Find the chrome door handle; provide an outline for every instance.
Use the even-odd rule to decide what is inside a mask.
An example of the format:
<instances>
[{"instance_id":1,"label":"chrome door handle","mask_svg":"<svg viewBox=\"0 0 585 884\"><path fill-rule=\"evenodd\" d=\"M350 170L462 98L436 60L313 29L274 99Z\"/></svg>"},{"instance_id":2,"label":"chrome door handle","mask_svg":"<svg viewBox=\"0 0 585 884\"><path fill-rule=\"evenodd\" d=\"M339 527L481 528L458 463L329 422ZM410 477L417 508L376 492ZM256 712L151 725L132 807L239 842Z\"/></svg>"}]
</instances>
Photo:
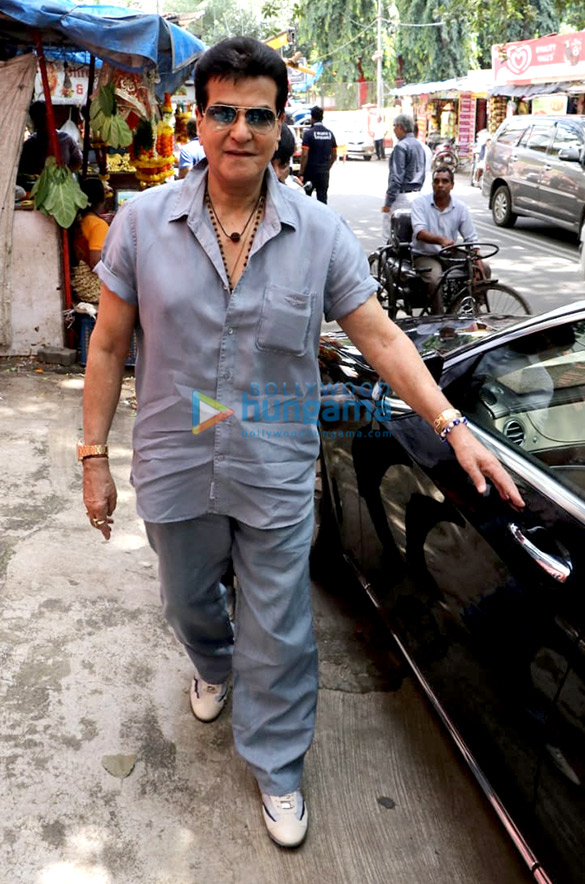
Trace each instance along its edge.
<instances>
[{"instance_id":1,"label":"chrome door handle","mask_svg":"<svg viewBox=\"0 0 585 884\"><path fill-rule=\"evenodd\" d=\"M570 575L572 571L572 563L551 554L547 553L540 549L530 540L525 535L515 523L509 523L508 528L514 539L547 574L559 582L564 583Z\"/></svg>"}]
</instances>

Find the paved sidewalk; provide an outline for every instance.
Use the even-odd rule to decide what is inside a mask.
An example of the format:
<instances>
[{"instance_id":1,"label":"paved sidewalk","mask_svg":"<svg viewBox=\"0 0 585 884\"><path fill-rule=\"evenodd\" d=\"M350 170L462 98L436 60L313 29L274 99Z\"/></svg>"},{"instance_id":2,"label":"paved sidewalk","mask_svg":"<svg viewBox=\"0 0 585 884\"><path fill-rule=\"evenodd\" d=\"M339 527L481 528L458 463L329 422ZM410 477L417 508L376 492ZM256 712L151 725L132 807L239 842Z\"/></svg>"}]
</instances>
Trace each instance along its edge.
<instances>
[{"instance_id":1,"label":"paved sidewalk","mask_svg":"<svg viewBox=\"0 0 585 884\"><path fill-rule=\"evenodd\" d=\"M524 873L484 803L408 678L395 682L375 669L350 619L341 627L334 619L335 601L323 595L315 598L322 676L317 739L308 759L305 783L313 823L306 844L296 852L280 850L269 841L263 826L255 783L232 747L229 707L215 724L196 723L187 703L190 665L160 615L155 562L134 509L134 494L128 482L132 422L131 383L125 385L110 441L111 461L119 491L113 538L108 544L89 527L81 500L81 471L75 461L75 440L81 433L82 373L37 372L31 362L20 368L0 361L0 712L0 884L268 884L278 880L296 884L514 884L525 880ZM120 777L114 763L134 765L128 776Z\"/></svg>"}]
</instances>

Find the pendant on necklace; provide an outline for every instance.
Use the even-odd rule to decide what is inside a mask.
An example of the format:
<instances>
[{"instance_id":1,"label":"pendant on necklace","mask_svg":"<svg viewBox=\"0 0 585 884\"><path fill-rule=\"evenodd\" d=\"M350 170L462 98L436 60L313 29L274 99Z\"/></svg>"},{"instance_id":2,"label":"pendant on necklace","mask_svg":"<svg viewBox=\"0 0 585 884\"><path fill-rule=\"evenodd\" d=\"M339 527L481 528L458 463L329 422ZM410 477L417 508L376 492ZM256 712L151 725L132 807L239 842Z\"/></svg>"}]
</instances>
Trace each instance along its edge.
<instances>
[{"instance_id":1,"label":"pendant on necklace","mask_svg":"<svg viewBox=\"0 0 585 884\"><path fill-rule=\"evenodd\" d=\"M233 242L235 243L239 242L241 238L241 234L237 232L234 232L229 235L229 239Z\"/></svg>"}]
</instances>

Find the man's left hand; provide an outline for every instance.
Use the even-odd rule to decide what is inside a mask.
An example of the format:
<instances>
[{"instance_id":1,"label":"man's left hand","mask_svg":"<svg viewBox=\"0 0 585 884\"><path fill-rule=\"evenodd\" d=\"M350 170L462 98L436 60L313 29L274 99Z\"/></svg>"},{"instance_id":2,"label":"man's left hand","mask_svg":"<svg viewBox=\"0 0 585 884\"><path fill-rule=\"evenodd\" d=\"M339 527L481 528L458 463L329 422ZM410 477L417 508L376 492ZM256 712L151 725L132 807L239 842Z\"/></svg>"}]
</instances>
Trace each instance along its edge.
<instances>
[{"instance_id":1,"label":"man's left hand","mask_svg":"<svg viewBox=\"0 0 585 884\"><path fill-rule=\"evenodd\" d=\"M525 504L516 485L511 477L496 458L472 433L467 427L462 425L453 429L448 438L459 463L471 478L478 492L482 495L486 489L486 478L491 479L502 499L519 508L523 508Z\"/></svg>"}]
</instances>

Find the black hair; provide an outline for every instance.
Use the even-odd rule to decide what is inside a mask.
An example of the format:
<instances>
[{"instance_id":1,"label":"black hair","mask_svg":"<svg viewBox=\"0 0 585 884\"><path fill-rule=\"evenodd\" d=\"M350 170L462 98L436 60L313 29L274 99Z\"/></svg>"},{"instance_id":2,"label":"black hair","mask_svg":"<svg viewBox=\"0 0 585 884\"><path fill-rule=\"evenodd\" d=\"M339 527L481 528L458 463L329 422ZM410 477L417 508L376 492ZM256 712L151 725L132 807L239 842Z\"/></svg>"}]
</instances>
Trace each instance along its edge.
<instances>
[{"instance_id":1,"label":"black hair","mask_svg":"<svg viewBox=\"0 0 585 884\"><path fill-rule=\"evenodd\" d=\"M453 169L446 165L442 165L434 169L432 175L432 179L433 181L438 172L445 173L449 175L451 183L454 183L454 174Z\"/></svg>"},{"instance_id":2,"label":"black hair","mask_svg":"<svg viewBox=\"0 0 585 884\"><path fill-rule=\"evenodd\" d=\"M79 186L88 198L88 204L86 208L82 213L86 213L105 200L105 191L103 183L99 178L93 177L92 177L79 181Z\"/></svg>"},{"instance_id":3,"label":"black hair","mask_svg":"<svg viewBox=\"0 0 585 884\"><path fill-rule=\"evenodd\" d=\"M47 119L46 102L38 100L32 103L29 108L29 116L34 127L35 131L45 130L47 126Z\"/></svg>"},{"instance_id":4,"label":"black hair","mask_svg":"<svg viewBox=\"0 0 585 884\"><path fill-rule=\"evenodd\" d=\"M272 158L272 161L276 160L283 164L288 163L294 152L296 144L294 136L290 128L285 124L283 124L279 141L278 146Z\"/></svg>"},{"instance_id":5,"label":"black hair","mask_svg":"<svg viewBox=\"0 0 585 884\"><path fill-rule=\"evenodd\" d=\"M323 109L319 106L316 105L312 107L310 112L312 120L316 122L321 122L323 119Z\"/></svg>"},{"instance_id":6,"label":"black hair","mask_svg":"<svg viewBox=\"0 0 585 884\"><path fill-rule=\"evenodd\" d=\"M276 85L276 112L282 114L288 97L288 77L286 65L276 51L255 39L243 35L222 40L203 53L196 65L194 78L197 107L202 114L205 110L208 102L208 91L207 86L210 79L231 80L236 83L245 78L265 76L273 79Z\"/></svg>"},{"instance_id":7,"label":"black hair","mask_svg":"<svg viewBox=\"0 0 585 884\"><path fill-rule=\"evenodd\" d=\"M192 118L187 121L186 126L186 132L188 136L191 140L197 137L197 124L196 119Z\"/></svg>"}]
</instances>

